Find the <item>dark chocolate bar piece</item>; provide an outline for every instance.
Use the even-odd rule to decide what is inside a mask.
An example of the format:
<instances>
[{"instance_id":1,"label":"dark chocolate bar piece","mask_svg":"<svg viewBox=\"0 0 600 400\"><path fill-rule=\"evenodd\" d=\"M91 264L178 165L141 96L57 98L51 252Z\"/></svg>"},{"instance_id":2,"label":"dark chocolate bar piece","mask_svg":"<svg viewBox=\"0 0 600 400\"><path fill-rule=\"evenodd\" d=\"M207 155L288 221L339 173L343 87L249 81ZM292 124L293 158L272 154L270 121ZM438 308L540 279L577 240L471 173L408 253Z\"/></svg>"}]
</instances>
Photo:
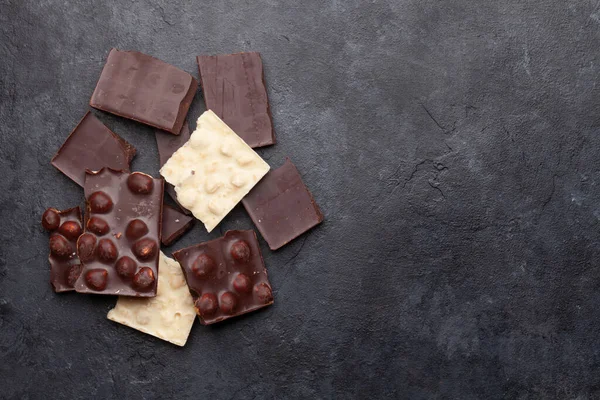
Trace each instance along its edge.
<instances>
[{"instance_id":1,"label":"dark chocolate bar piece","mask_svg":"<svg viewBox=\"0 0 600 400\"><path fill-rule=\"evenodd\" d=\"M151 297L156 296L160 245L161 221L164 187L164 181L139 172L126 173L105 168L95 173L87 173L84 188L86 200L86 218L85 233L80 236L77 242L77 253L83 265L83 270L75 286L76 292L128 296Z\"/></svg>"},{"instance_id":2,"label":"dark chocolate bar piece","mask_svg":"<svg viewBox=\"0 0 600 400\"><path fill-rule=\"evenodd\" d=\"M275 250L283 246L323 221L323 215L310 192L304 184L298 171L288 158L280 168L270 171L250 192L242 201L243 205L260 232L269 245L270 249Z\"/></svg>"},{"instance_id":3,"label":"dark chocolate bar piece","mask_svg":"<svg viewBox=\"0 0 600 400\"><path fill-rule=\"evenodd\" d=\"M169 246L178 239L192 227L195 219L166 204L163 204L162 223L162 230L161 241L165 246Z\"/></svg>"},{"instance_id":4,"label":"dark chocolate bar piece","mask_svg":"<svg viewBox=\"0 0 600 400\"><path fill-rule=\"evenodd\" d=\"M50 270L50 281L55 292L73 291L75 282L79 278L82 268L80 261L76 253L76 245L78 237L82 234L82 217L80 207L75 207L62 211L52 208L47 209L42 216L42 226L51 233L49 241L50 252L49 256Z\"/></svg>"},{"instance_id":5,"label":"dark chocolate bar piece","mask_svg":"<svg viewBox=\"0 0 600 400\"><path fill-rule=\"evenodd\" d=\"M187 142L190 138L191 133L190 132L188 123L186 119L178 136L172 135L156 129L155 136L159 154L160 167L162 167L172 155L177 150ZM181 209L185 214L191 214L191 212L184 207L178 202L174 186L165 181L165 190Z\"/></svg>"},{"instance_id":6,"label":"dark chocolate bar piece","mask_svg":"<svg viewBox=\"0 0 600 400\"><path fill-rule=\"evenodd\" d=\"M264 77L262 60L258 52L243 53L209 56L197 56L201 84L207 109L211 110L221 119L252 148L270 145L276 143Z\"/></svg>"},{"instance_id":7,"label":"dark chocolate bar piece","mask_svg":"<svg viewBox=\"0 0 600 400\"><path fill-rule=\"evenodd\" d=\"M177 135L180 131L197 88L197 81L188 73L151 56L135 51L120 51L116 49L112 49L109 54L96 87L90 101L90 106L111 113L143 123L171 133Z\"/></svg>"},{"instance_id":8,"label":"dark chocolate bar piece","mask_svg":"<svg viewBox=\"0 0 600 400\"><path fill-rule=\"evenodd\" d=\"M97 171L104 167L108 167L118 170L129 171L131 161L136 153L136 149L129 143L113 132L92 114L88 111L68 137L51 161L52 165L79 185L83 187L86 169Z\"/></svg>"},{"instance_id":9,"label":"dark chocolate bar piece","mask_svg":"<svg viewBox=\"0 0 600 400\"><path fill-rule=\"evenodd\" d=\"M233 317L257 310L273 303L272 291L257 239L254 231L227 231L223 237L179 250L172 255L181 264L188 286L192 295L197 313L202 324L209 325Z\"/></svg>"}]
</instances>

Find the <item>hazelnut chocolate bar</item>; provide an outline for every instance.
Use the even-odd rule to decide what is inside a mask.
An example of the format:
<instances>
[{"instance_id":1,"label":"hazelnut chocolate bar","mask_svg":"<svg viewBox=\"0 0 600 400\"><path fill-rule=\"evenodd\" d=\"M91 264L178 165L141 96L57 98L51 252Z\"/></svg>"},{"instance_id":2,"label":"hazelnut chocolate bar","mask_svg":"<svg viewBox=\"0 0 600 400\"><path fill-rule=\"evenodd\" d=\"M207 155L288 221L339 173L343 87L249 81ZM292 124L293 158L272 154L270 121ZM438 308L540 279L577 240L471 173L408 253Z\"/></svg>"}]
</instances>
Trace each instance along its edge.
<instances>
[{"instance_id":1,"label":"hazelnut chocolate bar","mask_svg":"<svg viewBox=\"0 0 600 400\"><path fill-rule=\"evenodd\" d=\"M86 200L86 218L85 233L80 236L77 242L77 253L83 265L83 270L75 286L77 292L129 296L152 297L156 296L156 281L158 269L163 197L164 190L163 185L164 181L139 172L129 173L105 168L95 173L88 172L84 186L84 192Z\"/></svg>"},{"instance_id":2,"label":"hazelnut chocolate bar","mask_svg":"<svg viewBox=\"0 0 600 400\"><path fill-rule=\"evenodd\" d=\"M196 311L202 324L209 325L233 317L254 311L273 303L273 295L259 245L254 231L227 231L223 237L179 250L172 255L181 264L188 286L193 298Z\"/></svg>"},{"instance_id":3,"label":"hazelnut chocolate bar","mask_svg":"<svg viewBox=\"0 0 600 400\"><path fill-rule=\"evenodd\" d=\"M208 56L198 56L197 60L201 84L207 109L211 109L220 118L252 148L271 145L276 142L274 134L272 120L264 78L262 59L259 52L246 52L242 53Z\"/></svg>"},{"instance_id":4,"label":"hazelnut chocolate bar","mask_svg":"<svg viewBox=\"0 0 600 400\"><path fill-rule=\"evenodd\" d=\"M120 51L112 48L108 57L90 101L90 106L114 114L140 122L177 135L180 131L197 88L197 81L188 73L176 67L148 55L134 51Z\"/></svg>"},{"instance_id":5,"label":"hazelnut chocolate bar","mask_svg":"<svg viewBox=\"0 0 600 400\"><path fill-rule=\"evenodd\" d=\"M269 170L269 165L222 121L210 110L202 114L197 122L197 127L188 141L171 156L159 171L168 183L174 184L178 202L192 212L194 216L203 222L208 232L212 231L218 224Z\"/></svg>"},{"instance_id":6,"label":"hazelnut chocolate bar","mask_svg":"<svg viewBox=\"0 0 600 400\"><path fill-rule=\"evenodd\" d=\"M180 346L184 346L186 342L195 319L196 315L192 297L188 289L179 263L160 252L160 263L158 275L158 288L156 297L148 298L119 297L116 306L108 312L107 319L114 321Z\"/></svg>"},{"instance_id":7,"label":"hazelnut chocolate bar","mask_svg":"<svg viewBox=\"0 0 600 400\"><path fill-rule=\"evenodd\" d=\"M323 221L323 215L310 192L303 182L298 170L290 160L286 159L285 163L279 168L270 171L250 192L242 201L245 208L263 237L269 245L270 249L275 250L283 246Z\"/></svg>"},{"instance_id":8,"label":"hazelnut chocolate bar","mask_svg":"<svg viewBox=\"0 0 600 400\"><path fill-rule=\"evenodd\" d=\"M52 159L51 164L82 187L84 183L86 170L97 171L104 167L108 167L117 170L129 171L130 164L136 153L136 149L129 143L113 132L91 113L87 112Z\"/></svg>"},{"instance_id":9,"label":"hazelnut chocolate bar","mask_svg":"<svg viewBox=\"0 0 600 400\"><path fill-rule=\"evenodd\" d=\"M82 234L82 219L80 207L75 207L62 211L52 208L47 209L42 216L42 226L51 233L49 241L50 252L49 256L50 270L50 280L55 292L73 291L75 282L79 278L82 268L80 261L76 253L76 245L78 237Z\"/></svg>"}]
</instances>

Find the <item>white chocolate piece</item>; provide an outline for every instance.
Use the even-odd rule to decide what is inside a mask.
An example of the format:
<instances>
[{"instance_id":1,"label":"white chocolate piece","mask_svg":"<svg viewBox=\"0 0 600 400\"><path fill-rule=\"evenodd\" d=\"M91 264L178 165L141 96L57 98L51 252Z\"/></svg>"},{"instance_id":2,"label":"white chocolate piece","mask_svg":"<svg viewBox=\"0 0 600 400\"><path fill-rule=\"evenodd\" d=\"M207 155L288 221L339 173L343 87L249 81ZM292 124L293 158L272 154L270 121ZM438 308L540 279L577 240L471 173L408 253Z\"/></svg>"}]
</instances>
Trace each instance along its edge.
<instances>
[{"instance_id":1,"label":"white chocolate piece","mask_svg":"<svg viewBox=\"0 0 600 400\"><path fill-rule=\"evenodd\" d=\"M212 231L221 221L261 179L269 171L269 165L214 113L208 109L197 121L197 128L191 135L189 141L179 148L163 166L160 171L165 180L174 186L179 203L192 212L194 216L203 222L208 232Z\"/></svg>"},{"instance_id":2,"label":"white chocolate piece","mask_svg":"<svg viewBox=\"0 0 600 400\"><path fill-rule=\"evenodd\" d=\"M107 315L108 319L130 327L180 346L185 345L196 316L192 298L185 281L182 270L178 262L167 257L161 252L159 266L157 296L152 298L119 297L116 305Z\"/></svg>"}]
</instances>

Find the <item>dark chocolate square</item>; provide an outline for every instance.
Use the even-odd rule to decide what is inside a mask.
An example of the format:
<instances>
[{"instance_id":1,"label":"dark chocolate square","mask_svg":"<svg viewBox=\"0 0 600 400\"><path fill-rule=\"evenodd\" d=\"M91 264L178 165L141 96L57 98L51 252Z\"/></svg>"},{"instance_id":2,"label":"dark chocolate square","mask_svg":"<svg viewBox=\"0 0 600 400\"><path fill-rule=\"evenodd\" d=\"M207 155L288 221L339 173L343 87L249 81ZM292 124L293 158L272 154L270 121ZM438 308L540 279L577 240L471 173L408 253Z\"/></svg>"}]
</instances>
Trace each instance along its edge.
<instances>
[{"instance_id":1,"label":"dark chocolate square","mask_svg":"<svg viewBox=\"0 0 600 400\"><path fill-rule=\"evenodd\" d=\"M82 273L75 286L77 292L127 296L154 297L156 292L158 273L164 181L139 172L126 173L105 168L95 173L87 173L84 189L86 200L86 220L85 233L80 236L77 242L77 253L84 267Z\"/></svg>"},{"instance_id":2,"label":"dark chocolate square","mask_svg":"<svg viewBox=\"0 0 600 400\"><path fill-rule=\"evenodd\" d=\"M129 171L131 161L136 153L136 149L129 143L113 132L99 121L92 113L87 112L66 140L53 158L51 164L82 187L84 183L86 170L97 171L104 167L108 167L117 170Z\"/></svg>"},{"instance_id":3,"label":"dark chocolate square","mask_svg":"<svg viewBox=\"0 0 600 400\"><path fill-rule=\"evenodd\" d=\"M269 245L270 249L275 250L283 246L323 221L323 215L310 192L303 182L299 172L289 159L286 159L284 165L277 169L270 171L250 192L242 201L245 208L260 232Z\"/></svg>"},{"instance_id":4,"label":"dark chocolate square","mask_svg":"<svg viewBox=\"0 0 600 400\"><path fill-rule=\"evenodd\" d=\"M260 54L255 52L208 56L197 56L201 84L207 109L211 110L221 119L252 148L260 147L274 144L276 142L274 134L271 113L264 79L263 66Z\"/></svg>"},{"instance_id":5,"label":"dark chocolate square","mask_svg":"<svg viewBox=\"0 0 600 400\"><path fill-rule=\"evenodd\" d=\"M162 228L161 241L165 246L169 246L178 239L190 229L193 227L195 219L185 214L179 210L166 204L163 204L162 219Z\"/></svg>"},{"instance_id":6,"label":"dark chocolate square","mask_svg":"<svg viewBox=\"0 0 600 400\"><path fill-rule=\"evenodd\" d=\"M176 135L180 132L183 123L197 89L197 81L188 73L176 67L148 55L134 51L120 51L116 49L112 49L109 54L96 87L90 101L90 106L161 129Z\"/></svg>"},{"instance_id":7,"label":"dark chocolate square","mask_svg":"<svg viewBox=\"0 0 600 400\"><path fill-rule=\"evenodd\" d=\"M254 230L246 231L227 231L223 237L186 248L173 253L174 258L180 263L184 272L188 286L193 297L196 310L202 324L207 325L257 310L273 303L272 291L258 242Z\"/></svg>"}]
</instances>

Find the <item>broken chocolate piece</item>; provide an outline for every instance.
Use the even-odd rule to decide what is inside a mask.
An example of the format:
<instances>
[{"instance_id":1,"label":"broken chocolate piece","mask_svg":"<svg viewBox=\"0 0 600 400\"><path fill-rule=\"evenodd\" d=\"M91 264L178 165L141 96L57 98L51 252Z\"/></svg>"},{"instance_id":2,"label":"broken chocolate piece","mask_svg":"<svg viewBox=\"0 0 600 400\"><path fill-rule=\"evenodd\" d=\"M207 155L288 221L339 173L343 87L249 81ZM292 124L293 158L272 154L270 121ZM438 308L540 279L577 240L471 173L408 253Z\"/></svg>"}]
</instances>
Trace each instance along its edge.
<instances>
[{"instance_id":1,"label":"broken chocolate piece","mask_svg":"<svg viewBox=\"0 0 600 400\"><path fill-rule=\"evenodd\" d=\"M197 128L191 135L189 140L172 155L160 170L161 175L170 183L175 186L178 201L204 223L208 232L212 231L218 224L269 170L269 165L222 121L210 110L202 114L197 122Z\"/></svg>"},{"instance_id":2,"label":"broken chocolate piece","mask_svg":"<svg viewBox=\"0 0 600 400\"><path fill-rule=\"evenodd\" d=\"M202 324L207 325L257 310L273 303L273 295L259 245L253 230L245 231L229 231L221 238L185 248L173 253L174 258L180 263L184 272L188 286L193 297L197 313Z\"/></svg>"},{"instance_id":3,"label":"broken chocolate piece","mask_svg":"<svg viewBox=\"0 0 600 400\"><path fill-rule=\"evenodd\" d=\"M42 226L51 233L49 242L50 246L49 262L50 264L50 281L55 292L73 291L75 282L78 279L82 269L81 263L76 253L76 246L77 240L82 232L82 217L80 207L75 207L62 211L52 208L47 209L42 216Z\"/></svg>"},{"instance_id":4,"label":"broken chocolate piece","mask_svg":"<svg viewBox=\"0 0 600 400\"><path fill-rule=\"evenodd\" d=\"M77 292L127 296L154 297L156 293L159 256L159 244L161 229L161 221L164 187L164 181L139 172L129 173L104 168L96 173L88 172L85 179L84 191L87 202L86 217L86 231L77 242L77 252L83 265L83 271L75 286Z\"/></svg>"},{"instance_id":5,"label":"broken chocolate piece","mask_svg":"<svg viewBox=\"0 0 600 400\"><path fill-rule=\"evenodd\" d=\"M162 167L172 155L178 149L189 140L191 134L187 120L186 120L183 125L179 135L172 135L156 129L155 136L159 154L159 159L160 167ZM187 214L191 214L191 212L181 205L178 201L174 187L169 183L165 183L165 190L183 211Z\"/></svg>"},{"instance_id":6,"label":"broken chocolate piece","mask_svg":"<svg viewBox=\"0 0 600 400\"><path fill-rule=\"evenodd\" d=\"M274 134L271 114L265 85L262 60L258 52L243 53L209 56L197 56L201 84L207 109L212 110L220 118L252 148L260 147L274 144L276 142Z\"/></svg>"},{"instance_id":7,"label":"broken chocolate piece","mask_svg":"<svg viewBox=\"0 0 600 400\"><path fill-rule=\"evenodd\" d=\"M169 246L178 239L192 227L195 219L166 204L163 204L162 225L162 232L161 241L165 246Z\"/></svg>"},{"instance_id":8,"label":"broken chocolate piece","mask_svg":"<svg viewBox=\"0 0 600 400\"><path fill-rule=\"evenodd\" d=\"M298 171L289 159L286 159L284 165L277 169L270 171L250 192L242 201L245 208L260 232L269 245L270 249L275 250L283 246L323 221L323 215L310 192L304 184Z\"/></svg>"},{"instance_id":9,"label":"broken chocolate piece","mask_svg":"<svg viewBox=\"0 0 600 400\"><path fill-rule=\"evenodd\" d=\"M177 135L180 131L197 88L197 81L188 73L149 55L134 51L120 51L116 49L112 49L109 54L96 87L90 101L90 106L111 113L143 123L171 133Z\"/></svg>"},{"instance_id":10,"label":"broken chocolate piece","mask_svg":"<svg viewBox=\"0 0 600 400\"><path fill-rule=\"evenodd\" d=\"M108 167L117 170L129 171L131 161L136 153L136 148L113 132L88 111L75 128L52 159L51 164L82 187L84 183L86 170L97 171L104 167Z\"/></svg>"}]
</instances>

